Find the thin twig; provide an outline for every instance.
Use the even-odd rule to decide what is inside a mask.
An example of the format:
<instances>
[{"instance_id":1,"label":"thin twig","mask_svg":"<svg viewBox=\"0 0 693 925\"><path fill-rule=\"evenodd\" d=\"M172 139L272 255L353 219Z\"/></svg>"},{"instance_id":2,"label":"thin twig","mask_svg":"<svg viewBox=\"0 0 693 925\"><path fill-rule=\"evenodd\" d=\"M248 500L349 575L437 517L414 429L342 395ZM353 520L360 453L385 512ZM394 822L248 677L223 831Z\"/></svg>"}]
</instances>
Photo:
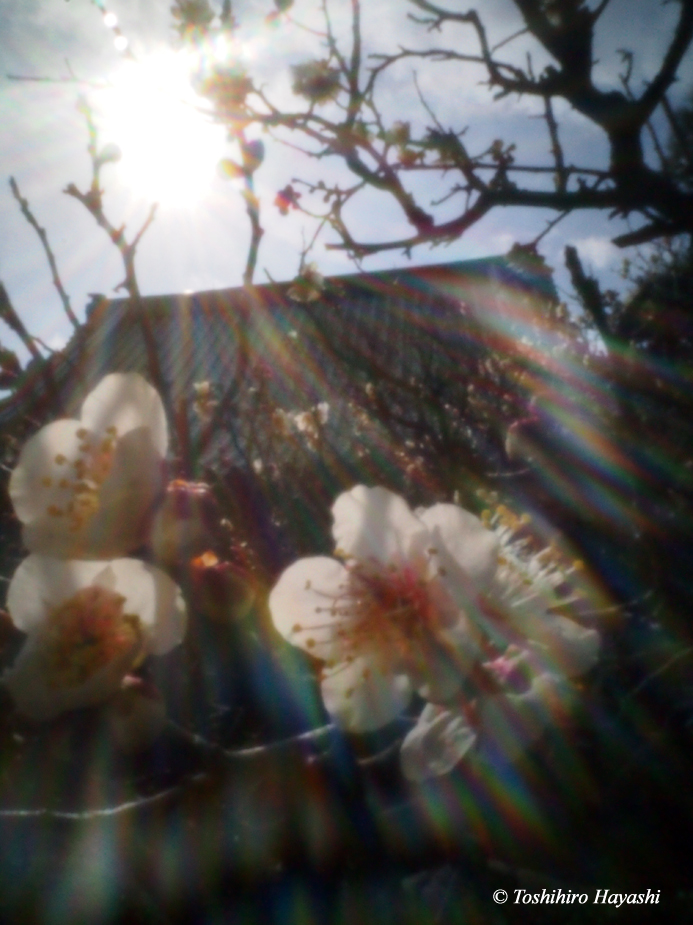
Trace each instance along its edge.
<instances>
[{"instance_id":1,"label":"thin twig","mask_svg":"<svg viewBox=\"0 0 693 925\"><path fill-rule=\"evenodd\" d=\"M39 366L46 390L44 398L51 403L57 400L57 390L52 366L49 360L43 357L36 345L36 339L29 333L13 306L4 285L0 281L0 317L18 336Z\"/></svg>"},{"instance_id":2,"label":"thin twig","mask_svg":"<svg viewBox=\"0 0 693 925\"><path fill-rule=\"evenodd\" d=\"M567 187L568 174L566 170L565 161L559 135L557 122L554 115L551 97L548 95L544 97L545 109L545 118L549 132L551 143L551 152L554 158L556 175L556 189L560 192L564 192Z\"/></svg>"},{"instance_id":3,"label":"thin twig","mask_svg":"<svg viewBox=\"0 0 693 925\"><path fill-rule=\"evenodd\" d=\"M14 332L21 340L34 359L39 360L44 360L36 345L35 340L29 333L13 306L4 285L0 282L0 317Z\"/></svg>"},{"instance_id":4,"label":"thin twig","mask_svg":"<svg viewBox=\"0 0 693 925\"><path fill-rule=\"evenodd\" d=\"M45 252L52 274L53 283L60 297L66 314L73 327L78 330L80 326L77 318L72 309L69 297L63 285L58 272L56 260L49 243L46 231L39 223L31 211L27 199L21 195L18 185L14 177L10 177L9 184L13 195L19 204L22 213L28 222L35 230L38 235Z\"/></svg>"},{"instance_id":5,"label":"thin twig","mask_svg":"<svg viewBox=\"0 0 693 925\"><path fill-rule=\"evenodd\" d=\"M535 248L548 233L559 223L567 217L571 213L564 211L551 220L547 222L545 229L541 232L530 242L526 246L533 248Z\"/></svg>"},{"instance_id":6,"label":"thin twig","mask_svg":"<svg viewBox=\"0 0 693 925\"><path fill-rule=\"evenodd\" d=\"M159 392L164 402L171 411L166 384L160 364L156 341L148 318L143 310L141 296L135 268L135 259L137 248L143 235L154 219L158 204L153 204L142 226L129 244L125 237L125 226L116 228L107 217L103 208L103 192L100 185L100 173L104 162L98 150L98 133L91 109L85 99L80 99L80 108L85 117L88 133L88 142L87 149L92 163L92 178L89 190L82 193L73 182L65 188L64 193L78 200L94 218L97 223L107 234L120 253L126 274L123 280L116 288L124 288L128 294L130 307L142 332L152 382Z\"/></svg>"},{"instance_id":7,"label":"thin twig","mask_svg":"<svg viewBox=\"0 0 693 925\"><path fill-rule=\"evenodd\" d=\"M71 821L88 821L137 814L164 805L172 804L192 790L206 785L221 771L222 775L231 768L238 770L245 763L287 751L302 749L307 745L321 746L334 735L336 727L332 723L301 734L266 745L233 750L226 750L170 721L167 729L216 763L214 771L206 770L186 777L181 783L153 795L124 802L114 806L78 811L39 809L0 809L0 819L33 819Z\"/></svg>"},{"instance_id":8,"label":"thin twig","mask_svg":"<svg viewBox=\"0 0 693 925\"><path fill-rule=\"evenodd\" d=\"M693 653L693 647L689 647L674 655L662 665L643 680L625 696L624 700L628 700L634 697L639 693L654 680L664 674L674 665Z\"/></svg>"}]
</instances>

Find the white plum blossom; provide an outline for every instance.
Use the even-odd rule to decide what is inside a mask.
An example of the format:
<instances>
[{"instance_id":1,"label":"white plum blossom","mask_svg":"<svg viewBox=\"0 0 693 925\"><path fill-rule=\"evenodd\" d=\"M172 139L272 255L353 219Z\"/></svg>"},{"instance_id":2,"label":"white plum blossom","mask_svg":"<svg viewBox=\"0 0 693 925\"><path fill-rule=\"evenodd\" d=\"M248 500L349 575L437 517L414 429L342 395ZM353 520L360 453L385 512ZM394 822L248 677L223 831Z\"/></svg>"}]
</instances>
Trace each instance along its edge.
<instances>
[{"instance_id":1,"label":"white plum blossom","mask_svg":"<svg viewBox=\"0 0 693 925\"><path fill-rule=\"evenodd\" d=\"M103 562L67 560L32 554L19 565L10 583L6 606L13 622L27 637L14 663L0 679L12 697L19 712L35 721L45 721L67 711L104 702L119 691L124 678L148 655L162 655L183 641L187 619L185 605L178 586L162 571L139 560L126 558Z\"/></svg>"},{"instance_id":2,"label":"white plum blossom","mask_svg":"<svg viewBox=\"0 0 693 925\"><path fill-rule=\"evenodd\" d=\"M419 717L416 724L403 741L401 752L402 769L406 777L415 782L450 772L473 747L486 753L499 753L505 761L516 759L550 727L564 720L572 707L573 691L563 678L545 668L531 667L528 651L512 652L484 665L490 677L481 681L475 697L463 700L452 706L428 703ZM496 684L490 683L495 676Z\"/></svg>"},{"instance_id":3,"label":"white plum blossom","mask_svg":"<svg viewBox=\"0 0 693 925\"><path fill-rule=\"evenodd\" d=\"M564 722L574 704L575 690L569 681L589 671L598 661L600 642L599 633L564 614L576 615L581 596L562 590L582 567L578 561L567 568L551 546L530 553L528 540L517 539L525 522L501 505L485 520L499 541L496 572L486 591L478 596L473 620L481 631L488 656L478 667L474 696L459 697L449 704L427 704L402 744L402 772L415 782L449 772L474 746L487 756L497 754L513 762L550 727Z\"/></svg>"},{"instance_id":4,"label":"white plum blossom","mask_svg":"<svg viewBox=\"0 0 693 925\"><path fill-rule=\"evenodd\" d=\"M136 373L115 373L104 377L83 402L79 419L62 419L46 425L23 445L9 483L9 493L16 513L23 526L23 540L29 551L66 558L112 558L129 553L142 544L151 512L164 484L164 459L168 444L168 429L163 405L157 391Z\"/></svg>"},{"instance_id":5,"label":"white plum blossom","mask_svg":"<svg viewBox=\"0 0 693 925\"><path fill-rule=\"evenodd\" d=\"M192 386L195 397L192 406L194 412L202 423L208 423L211 421L213 414L219 403L214 397L214 392L212 384L207 380L195 382Z\"/></svg>"},{"instance_id":6,"label":"white plum blossom","mask_svg":"<svg viewBox=\"0 0 693 925\"><path fill-rule=\"evenodd\" d=\"M353 733L374 730L395 719L416 691L429 702L401 748L404 774L416 780L449 772L473 746L494 736L498 742L522 748L565 711L564 681L588 670L595 664L600 644L597 632L553 611L560 599L556 590L565 574L539 556L528 556L507 517L487 523L454 504L440 504L412 512L404 500L385 489L358 486L338 497L332 509L337 558L317 557L298 560L281 575L268 600L274 625L285 638L324 662L320 683L326 708L338 723Z\"/></svg>"},{"instance_id":7,"label":"white plum blossom","mask_svg":"<svg viewBox=\"0 0 693 925\"><path fill-rule=\"evenodd\" d=\"M302 303L310 303L320 299L325 288L325 281L323 276L319 272L315 263L312 262L304 267L287 291L288 296L293 300Z\"/></svg>"},{"instance_id":8,"label":"white plum blossom","mask_svg":"<svg viewBox=\"0 0 693 925\"><path fill-rule=\"evenodd\" d=\"M341 561L323 556L298 560L282 574L268 599L274 625L286 639L326 662L321 688L328 711L346 728L357 732L375 729L396 718L415 690L432 699L448 698L458 690L478 654L465 605L470 596L470 586L486 587L495 569L497 541L478 519L453 505L438 505L417 517L400 497L384 489L358 486L338 497L333 507L333 533Z\"/></svg>"}]
</instances>

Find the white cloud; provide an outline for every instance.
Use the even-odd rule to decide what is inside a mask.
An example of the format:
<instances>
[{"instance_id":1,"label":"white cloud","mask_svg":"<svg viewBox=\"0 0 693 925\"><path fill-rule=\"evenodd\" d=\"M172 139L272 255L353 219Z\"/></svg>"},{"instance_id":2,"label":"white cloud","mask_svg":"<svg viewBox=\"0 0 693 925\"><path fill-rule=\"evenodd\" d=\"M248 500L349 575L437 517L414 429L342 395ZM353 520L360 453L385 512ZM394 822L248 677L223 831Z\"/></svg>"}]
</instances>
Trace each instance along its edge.
<instances>
[{"instance_id":1,"label":"white cloud","mask_svg":"<svg viewBox=\"0 0 693 925\"><path fill-rule=\"evenodd\" d=\"M622 252L606 237L593 236L580 239L574 242L579 254L583 261L587 261L591 264L593 268L599 270L614 264L617 258Z\"/></svg>"},{"instance_id":2,"label":"white cloud","mask_svg":"<svg viewBox=\"0 0 693 925\"><path fill-rule=\"evenodd\" d=\"M64 332L56 332L48 340L47 344L50 349L57 351L61 350L67 344L67 338Z\"/></svg>"}]
</instances>

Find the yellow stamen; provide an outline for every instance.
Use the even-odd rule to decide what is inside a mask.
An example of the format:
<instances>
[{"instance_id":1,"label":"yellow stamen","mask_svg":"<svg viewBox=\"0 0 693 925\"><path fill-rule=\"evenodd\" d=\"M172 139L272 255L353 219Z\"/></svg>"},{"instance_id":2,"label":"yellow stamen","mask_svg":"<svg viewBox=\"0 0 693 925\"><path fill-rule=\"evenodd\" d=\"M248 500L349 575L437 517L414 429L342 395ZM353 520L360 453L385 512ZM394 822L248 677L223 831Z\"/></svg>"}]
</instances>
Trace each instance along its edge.
<instances>
[{"instance_id":1,"label":"yellow stamen","mask_svg":"<svg viewBox=\"0 0 693 925\"><path fill-rule=\"evenodd\" d=\"M72 597L58 606L49 614L42 640L42 655L48 686L54 689L78 686L87 682L94 674L132 649L134 661L143 636L139 616L123 612L124 596L99 586L90 586L79 591Z\"/></svg>"}]
</instances>

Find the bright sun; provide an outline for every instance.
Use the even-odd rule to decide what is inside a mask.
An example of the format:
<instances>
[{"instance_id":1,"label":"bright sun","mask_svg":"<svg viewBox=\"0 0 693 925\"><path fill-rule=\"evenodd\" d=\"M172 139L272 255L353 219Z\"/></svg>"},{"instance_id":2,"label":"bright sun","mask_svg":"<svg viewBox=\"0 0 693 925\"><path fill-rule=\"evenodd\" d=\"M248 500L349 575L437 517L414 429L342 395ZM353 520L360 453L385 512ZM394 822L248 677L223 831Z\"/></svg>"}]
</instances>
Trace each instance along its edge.
<instances>
[{"instance_id":1,"label":"bright sun","mask_svg":"<svg viewBox=\"0 0 693 925\"><path fill-rule=\"evenodd\" d=\"M100 126L102 143L116 143L123 154L118 166L119 179L137 195L169 206L189 206L200 200L209 188L224 150L225 132L222 126L213 124L200 110L204 103L191 89L189 65L185 53L161 50L139 62L125 62L111 80L100 101Z\"/></svg>"}]
</instances>

